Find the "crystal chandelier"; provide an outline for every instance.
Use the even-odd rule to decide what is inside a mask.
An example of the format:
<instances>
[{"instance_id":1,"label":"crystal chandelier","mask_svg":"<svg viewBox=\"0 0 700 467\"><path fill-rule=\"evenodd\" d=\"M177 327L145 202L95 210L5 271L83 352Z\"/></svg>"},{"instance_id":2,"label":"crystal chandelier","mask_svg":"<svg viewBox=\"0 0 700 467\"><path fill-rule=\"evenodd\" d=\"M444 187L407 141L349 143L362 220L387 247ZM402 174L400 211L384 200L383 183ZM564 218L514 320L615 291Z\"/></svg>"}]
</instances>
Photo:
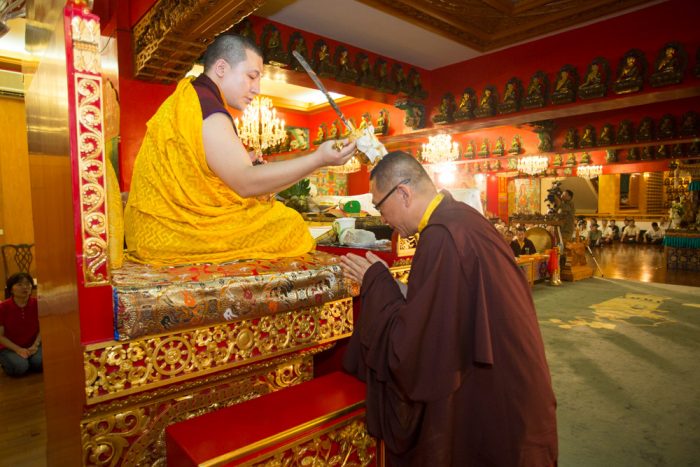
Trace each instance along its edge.
<instances>
[{"instance_id":1,"label":"crystal chandelier","mask_svg":"<svg viewBox=\"0 0 700 467\"><path fill-rule=\"evenodd\" d=\"M276 109L273 108L271 99L266 97L256 96L254 100L247 106L240 120L236 118L235 123L239 136L244 144L249 148L254 150L257 156L261 156L264 150L275 146L281 143L286 136L285 121L276 117Z\"/></svg>"},{"instance_id":2,"label":"crystal chandelier","mask_svg":"<svg viewBox=\"0 0 700 467\"><path fill-rule=\"evenodd\" d=\"M549 158L546 156L531 156L527 157L523 157L518 159L517 164L517 171L533 176L539 174L543 172L548 168L549 164Z\"/></svg>"},{"instance_id":3,"label":"crystal chandelier","mask_svg":"<svg viewBox=\"0 0 700 467\"><path fill-rule=\"evenodd\" d=\"M421 156L424 162L433 164L438 163L454 161L459 157L459 147L458 143L452 141L451 136L447 134L440 134L435 136L430 136L428 143L423 143Z\"/></svg>"},{"instance_id":4,"label":"crystal chandelier","mask_svg":"<svg viewBox=\"0 0 700 467\"><path fill-rule=\"evenodd\" d=\"M602 165L580 165L577 169L577 175L585 179L589 179L596 178L602 174Z\"/></svg>"}]
</instances>

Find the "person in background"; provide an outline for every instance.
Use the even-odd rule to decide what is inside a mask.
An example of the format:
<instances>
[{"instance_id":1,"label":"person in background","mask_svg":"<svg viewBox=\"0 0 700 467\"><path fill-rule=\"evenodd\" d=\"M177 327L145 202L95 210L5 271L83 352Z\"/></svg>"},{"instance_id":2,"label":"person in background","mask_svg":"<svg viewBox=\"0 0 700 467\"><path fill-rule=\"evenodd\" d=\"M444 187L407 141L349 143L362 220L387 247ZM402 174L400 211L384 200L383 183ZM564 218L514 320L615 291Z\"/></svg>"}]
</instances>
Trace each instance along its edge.
<instances>
[{"instance_id":1,"label":"person in background","mask_svg":"<svg viewBox=\"0 0 700 467\"><path fill-rule=\"evenodd\" d=\"M590 227L590 231L588 233L587 239L587 243L589 247L596 247L602 245L602 233L599 229L597 223L592 223Z\"/></svg>"},{"instance_id":2,"label":"person in background","mask_svg":"<svg viewBox=\"0 0 700 467\"><path fill-rule=\"evenodd\" d=\"M600 246L605 246L603 245L611 244L613 240L612 236L613 236L612 230L610 227L610 223L608 219L601 219L601 225L599 229L601 232L601 237Z\"/></svg>"},{"instance_id":3,"label":"person in background","mask_svg":"<svg viewBox=\"0 0 700 467\"><path fill-rule=\"evenodd\" d=\"M556 403L530 287L501 236L485 217L468 205L454 200L447 190L438 193L422 165L408 154L396 151L382 158L370 174L370 192L385 222L405 237L421 232L405 294L385 263L370 251L364 256L349 254L340 259L346 277L361 283L361 310L344 357L344 369L366 383L366 424L370 434L384 441L390 466L556 466L558 454L556 423Z\"/></svg>"},{"instance_id":4,"label":"person in background","mask_svg":"<svg viewBox=\"0 0 700 467\"><path fill-rule=\"evenodd\" d=\"M625 217L623 221L623 224L621 228L620 229L620 238L622 241L622 236L625 229L626 228L627 228L630 223L630 218Z\"/></svg>"},{"instance_id":5,"label":"person in background","mask_svg":"<svg viewBox=\"0 0 700 467\"><path fill-rule=\"evenodd\" d=\"M522 255L529 255L537 253L536 248L532 241L525 236L526 230L524 226L518 226L516 230L516 238L510 242L511 249L512 249L515 256L518 257Z\"/></svg>"},{"instance_id":6,"label":"person in background","mask_svg":"<svg viewBox=\"0 0 700 467\"><path fill-rule=\"evenodd\" d=\"M577 225L578 233L578 240L583 242L587 242L589 230L587 221L584 219L580 219Z\"/></svg>"},{"instance_id":7,"label":"person in background","mask_svg":"<svg viewBox=\"0 0 700 467\"><path fill-rule=\"evenodd\" d=\"M563 243L571 241L573 237L575 228L575 207L573 200L574 195L573 191L567 189L562 192L558 209L559 214L563 220L563 224L560 229Z\"/></svg>"},{"instance_id":8,"label":"person in background","mask_svg":"<svg viewBox=\"0 0 700 467\"><path fill-rule=\"evenodd\" d=\"M632 218L626 220L627 225L624 228L622 232L622 240L621 238L622 243L639 243L639 230L635 224L635 220Z\"/></svg>"},{"instance_id":9,"label":"person in background","mask_svg":"<svg viewBox=\"0 0 700 467\"><path fill-rule=\"evenodd\" d=\"M506 242L512 249L512 243L514 240L514 234L512 230L509 229L503 232L503 236Z\"/></svg>"},{"instance_id":10,"label":"person in background","mask_svg":"<svg viewBox=\"0 0 700 467\"><path fill-rule=\"evenodd\" d=\"M609 225L604 233L604 238L609 238L607 233L609 228L610 234L610 241L608 242L606 239L606 243L610 243L620 240L620 230L616 223L615 219L610 219Z\"/></svg>"},{"instance_id":11,"label":"person in background","mask_svg":"<svg viewBox=\"0 0 700 467\"><path fill-rule=\"evenodd\" d=\"M0 364L8 376L20 376L25 374L29 371L42 372L42 350L39 326L37 300L32 295L34 283L32 277L27 273L20 272L12 275L6 280L6 300L0 303Z\"/></svg>"},{"instance_id":12,"label":"person in background","mask_svg":"<svg viewBox=\"0 0 700 467\"><path fill-rule=\"evenodd\" d=\"M653 244L662 244L665 233L663 229L659 225L657 222L651 222L651 229L645 232L644 236L645 242Z\"/></svg>"}]
</instances>

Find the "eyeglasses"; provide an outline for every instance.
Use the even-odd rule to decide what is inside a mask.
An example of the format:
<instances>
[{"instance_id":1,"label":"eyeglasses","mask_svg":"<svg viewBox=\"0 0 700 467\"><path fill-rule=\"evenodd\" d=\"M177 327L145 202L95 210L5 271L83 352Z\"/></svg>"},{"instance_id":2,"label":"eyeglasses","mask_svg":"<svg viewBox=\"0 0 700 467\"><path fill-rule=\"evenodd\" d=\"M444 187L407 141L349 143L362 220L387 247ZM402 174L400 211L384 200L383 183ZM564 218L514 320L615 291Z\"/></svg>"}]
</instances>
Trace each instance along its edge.
<instances>
[{"instance_id":1,"label":"eyeglasses","mask_svg":"<svg viewBox=\"0 0 700 467\"><path fill-rule=\"evenodd\" d=\"M404 179L394 186L379 202L374 205L375 209L379 210L382 204L388 199L391 194L393 194L400 185L404 185L410 183L410 179Z\"/></svg>"}]
</instances>

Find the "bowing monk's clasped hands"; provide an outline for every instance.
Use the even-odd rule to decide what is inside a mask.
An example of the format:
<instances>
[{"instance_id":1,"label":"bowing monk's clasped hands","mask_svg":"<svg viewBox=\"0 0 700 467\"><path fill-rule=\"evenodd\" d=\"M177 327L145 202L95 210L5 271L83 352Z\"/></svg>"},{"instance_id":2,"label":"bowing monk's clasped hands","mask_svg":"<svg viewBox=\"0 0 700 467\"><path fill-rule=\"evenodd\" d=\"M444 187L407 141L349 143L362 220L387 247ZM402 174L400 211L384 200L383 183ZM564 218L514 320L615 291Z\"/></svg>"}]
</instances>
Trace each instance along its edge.
<instances>
[{"instance_id":1,"label":"bowing monk's clasped hands","mask_svg":"<svg viewBox=\"0 0 700 467\"><path fill-rule=\"evenodd\" d=\"M379 262L388 268L387 263L375 254L368 251L364 257L351 253L341 257L341 268L342 266L344 276L361 284L366 271L375 263Z\"/></svg>"}]
</instances>

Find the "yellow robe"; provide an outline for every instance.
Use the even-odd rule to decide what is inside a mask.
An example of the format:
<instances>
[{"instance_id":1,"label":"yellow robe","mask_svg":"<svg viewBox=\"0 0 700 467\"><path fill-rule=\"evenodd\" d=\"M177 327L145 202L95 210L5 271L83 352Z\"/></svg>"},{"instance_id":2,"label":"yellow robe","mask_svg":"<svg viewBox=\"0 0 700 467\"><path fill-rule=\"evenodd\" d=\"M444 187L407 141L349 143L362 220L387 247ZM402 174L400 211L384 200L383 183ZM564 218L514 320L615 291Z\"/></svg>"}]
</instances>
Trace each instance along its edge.
<instances>
[{"instance_id":1,"label":"yellow robe","mask_svg":"<svg viewBox=\"0 0 700 467\"><path fill-rule=\"evenodd\" d=\"M210 170L206 162L202 136L202 114L198 96L189 79L179 82L176 90L162 105L147 125L147 131L135 163L128 203L125 212L125 231L128 260L159 265L211 262L216 263L240 259L269 259L302 255L314 249L314 241L301 216L295 211L276 201L241 197Z\"/></svg>"}]
</instances>

